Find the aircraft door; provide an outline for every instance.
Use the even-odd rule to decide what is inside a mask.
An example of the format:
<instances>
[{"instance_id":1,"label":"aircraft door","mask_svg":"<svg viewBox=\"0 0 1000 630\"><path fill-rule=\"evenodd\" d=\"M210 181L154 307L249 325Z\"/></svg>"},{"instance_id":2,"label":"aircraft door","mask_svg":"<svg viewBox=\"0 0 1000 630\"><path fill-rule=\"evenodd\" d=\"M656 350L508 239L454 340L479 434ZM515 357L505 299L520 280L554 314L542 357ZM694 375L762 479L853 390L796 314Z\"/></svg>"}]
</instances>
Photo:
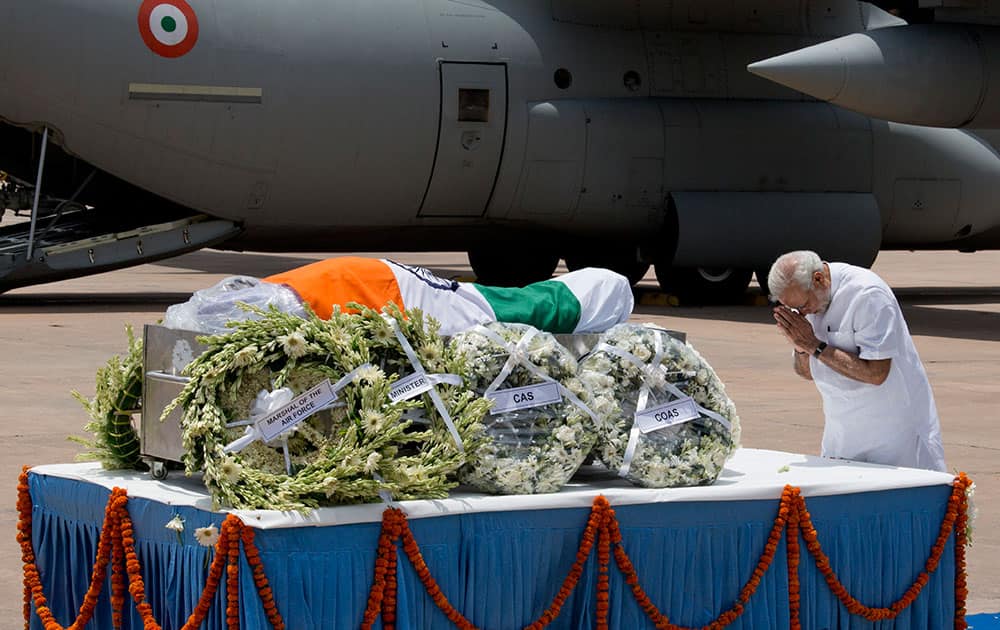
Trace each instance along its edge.
<instances>
[{"instance_id":1,"label":"aircraft door","mask_svg":"<svg viewBox=\"0 0 1000 630\"><path fill-rule=\"evenodd\" d=\"M430 181L419 213L420 217L480 217L485 213L492 195L504 149L507 115L507 77L505 64L442 62L440 66L441 97L438 145Z\"/></svg>"}]
</instances>

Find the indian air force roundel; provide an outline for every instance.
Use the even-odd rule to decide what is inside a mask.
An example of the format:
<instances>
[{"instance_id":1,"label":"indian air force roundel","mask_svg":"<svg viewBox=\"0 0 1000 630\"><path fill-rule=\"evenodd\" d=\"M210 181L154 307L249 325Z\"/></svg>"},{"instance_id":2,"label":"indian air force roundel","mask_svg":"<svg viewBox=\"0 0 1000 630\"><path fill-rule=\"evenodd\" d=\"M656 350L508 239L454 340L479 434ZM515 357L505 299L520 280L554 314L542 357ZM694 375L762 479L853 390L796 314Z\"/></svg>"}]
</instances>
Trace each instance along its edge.
<instances>
[{"instance_id":1,"label":"indian air force roundel","mask_svg":"<svg viewBox=\"0 0 1000 630\"><path fill-rule=\"evenodd\" d=\"M191 6L184 0L144 0L139 8L138 25L143 41L152 51L161 56L169 58L179 57L190 51L196 44L199 30L197 17Z\"/></svg>"}]
</instances>

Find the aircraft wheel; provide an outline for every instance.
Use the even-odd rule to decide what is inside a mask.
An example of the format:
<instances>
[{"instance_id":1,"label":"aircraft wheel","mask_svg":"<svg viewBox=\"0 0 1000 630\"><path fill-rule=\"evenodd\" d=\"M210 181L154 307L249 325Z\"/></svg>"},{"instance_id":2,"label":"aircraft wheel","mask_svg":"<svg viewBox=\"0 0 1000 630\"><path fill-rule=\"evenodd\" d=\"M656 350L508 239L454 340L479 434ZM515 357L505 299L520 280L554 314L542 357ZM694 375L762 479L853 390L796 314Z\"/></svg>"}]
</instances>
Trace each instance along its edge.
<instances>
[{"instance_id":1,"label":"aircraft wheel","mask_svg":"<svg viewBox=\"0 0 1000 630\"><path fill-rule=\"evenodd\" d=\"M485 285L502 286L522 286L551 278L559 262L559 255L536 251L519 251L515 249L483 249L469 250L468 257L478 282Z\"/></svg>"},{"instance_id":2,"label":"aircraft wheel","mask_svg":"<svg viewBox=\"0 0 1000 630\"><path fill-rule=\"evenodd\" d=\"M747 289L753 272L749 269L696 267L688 268L672 267L658 263L655 267L658 282L663 290L677 296L683 303L696 304L728 304L738 302Z\"/></svg>"},{"instance_id":3,"label":"aircraft wheel","mask_svg":"<svg viewBox=\"0 0 1000 630\"><path fill-rule=\"evenodd\" d=\"M626 277L633 286L643 278L649 269L650 264L635 260L633 255L626 253L619 255L613 253L608 255L568 255L565 259L568 270L573 271L587 267L596 267L609 269Z\"/></svg>"}]
</instances>

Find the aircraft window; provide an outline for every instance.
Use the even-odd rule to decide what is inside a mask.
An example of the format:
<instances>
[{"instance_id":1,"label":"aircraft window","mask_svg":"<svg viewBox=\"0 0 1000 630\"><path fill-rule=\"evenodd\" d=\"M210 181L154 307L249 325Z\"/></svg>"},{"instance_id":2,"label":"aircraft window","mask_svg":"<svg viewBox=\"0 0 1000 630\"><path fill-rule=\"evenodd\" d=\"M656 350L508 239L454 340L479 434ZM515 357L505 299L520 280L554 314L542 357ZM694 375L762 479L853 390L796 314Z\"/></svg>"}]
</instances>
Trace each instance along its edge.
<instances>
[{"instance_id":1,"label":"aircraft window","mask_svg":"<svg viewBox=\"0 0 1000 630\"><path fill-rule=\"evenodd\" d=\"M554 81L557 87L564 90L569 88L572 83L572 75L568 69L564 68L558 68L554 74Z\"/></svg>"},{"instance_id":2,"label":"aircraft window","mask_svg":"<svg viewBox=\"0 0 1000 630\"><path fill-rule=\"evenodd\" d=\"M488 89L459 89L459 103L458 122L489 122L490 91Z\"/></svg>"},{"instance_id":3,"label":"aircraft window","mask_svg":"<svg viewBox=\"0 0 1000 630\"><path fill-rule=\"evenodd\" d=\"M634 92L640 90L642 83L642 79L638 72L630 70L624 74L623 81L625 87Z\"/></svg>"}]
</instances>

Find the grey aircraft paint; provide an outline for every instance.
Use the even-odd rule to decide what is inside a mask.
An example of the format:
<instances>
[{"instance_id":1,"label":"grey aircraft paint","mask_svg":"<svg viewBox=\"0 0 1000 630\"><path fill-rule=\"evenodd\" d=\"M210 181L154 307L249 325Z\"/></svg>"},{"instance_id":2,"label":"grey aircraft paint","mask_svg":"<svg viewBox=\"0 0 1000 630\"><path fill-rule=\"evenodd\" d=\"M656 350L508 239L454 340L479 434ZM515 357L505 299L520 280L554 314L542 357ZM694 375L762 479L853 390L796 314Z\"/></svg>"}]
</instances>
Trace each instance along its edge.
<instances>
[{"instance_id":1,"label":"grey aircraft paint","mask_svg":"<svg viewBox=\"0 0 1000 630\"><path fill-rule=\"evenodd\" d=\"M478 251L483 275L505 264L543 276L553 254L611 267L655 262L662 283L699 267L761 269L787 248L813 247L829 258L870 264L880 248L1000 248L1000 209L989 193L1000 172L1000 159L987 140L967 132L884 122L822 102L747 72L748 64L858 32L874 38L912 28L870 4L849 0L691 0L626 2L607 0L303 0L292 4L252 0L9 0L0 6L0 118L36 132L46 126L62 150L132 188L188 212L204 234L194 242L188 218L155 232L184 250L228 239L221 247L275 250L449 249ZM5 264L0 246L0 289L142 262L152 257L132 240L112 251L80 245L80 233L71 231L30 262L12 245ZM78 201L140 225L144 206L91 201L85 188ZM59 252L77 252L58 273L50 272Z\"/></svg>"}]
</instances>

